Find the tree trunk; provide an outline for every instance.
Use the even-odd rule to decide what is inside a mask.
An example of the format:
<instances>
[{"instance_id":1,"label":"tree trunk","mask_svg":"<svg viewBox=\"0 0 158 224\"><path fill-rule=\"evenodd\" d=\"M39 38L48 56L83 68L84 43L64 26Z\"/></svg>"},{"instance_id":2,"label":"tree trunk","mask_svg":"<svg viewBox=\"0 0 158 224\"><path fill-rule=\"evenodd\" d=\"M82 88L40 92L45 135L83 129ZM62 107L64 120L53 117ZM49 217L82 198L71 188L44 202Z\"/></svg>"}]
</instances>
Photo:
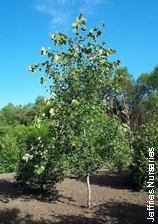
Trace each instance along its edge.
<instances>
[{"instance_id":1,"label":"tree trunk","mask_svg":"<svg viewBox=\"0 0 158 224\"><path fill-rule=\"evenodd\" d=\"M91 208L91 194L90 181L90 176L88 172L87 177L87 207L90 208Z\"/></svg>"}]
</instances>

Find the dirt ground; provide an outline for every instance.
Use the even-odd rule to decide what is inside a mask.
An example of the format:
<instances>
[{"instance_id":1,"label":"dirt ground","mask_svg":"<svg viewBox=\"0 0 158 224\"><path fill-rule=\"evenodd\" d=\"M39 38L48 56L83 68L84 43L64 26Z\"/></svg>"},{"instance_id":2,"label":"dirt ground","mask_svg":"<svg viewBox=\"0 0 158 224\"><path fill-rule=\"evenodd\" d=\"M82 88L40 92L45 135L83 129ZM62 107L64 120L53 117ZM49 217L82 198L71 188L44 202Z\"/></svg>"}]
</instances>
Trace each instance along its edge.
<instances>
[{"instance_id":1,"label":"dirt ground","mask_svg":"<svg viewBox=\"0 0 158 224\"><path fill-rule=\"evenodd\" d=\"M101 172L99 176L91 178L92 200L93 207L90 211L86 207L86 185L85 180L69 179L65 179L65 181L57 185L55 192L48 198L40 200L31 193L33 192L23 192L18 188L13 179L13 174L0 174L0 224L49 224L53 223L60 224L147 224L152 222L147 220L148 212L146 208L148 197L147 193L139 193L132 191L128 185L127 180L127 173L113 175L106 172ZM158 199L156 196L155 201L155 224L158 223Z\"/></svg>"}]
</instances>

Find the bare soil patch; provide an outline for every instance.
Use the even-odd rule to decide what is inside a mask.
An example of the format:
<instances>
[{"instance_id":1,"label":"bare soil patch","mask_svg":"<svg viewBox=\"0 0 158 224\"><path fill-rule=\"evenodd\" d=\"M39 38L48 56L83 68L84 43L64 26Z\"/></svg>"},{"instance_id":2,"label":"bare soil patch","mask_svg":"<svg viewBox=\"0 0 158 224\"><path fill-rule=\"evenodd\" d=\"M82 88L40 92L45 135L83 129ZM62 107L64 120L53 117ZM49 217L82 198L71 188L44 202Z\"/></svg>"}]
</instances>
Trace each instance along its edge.
<instances>
[{"instance_id":1,"label":"bare soil patch","mask_svg":"<svg viewBox=\"0 0 158 224\"><path fill-rule=\"evenodd\" d=\"M97 177L92 177L91 179L92 197L93 207L90 211L86 207L86 184L84 179L80 180L75 178L69 179L65 179L63 183L58 184L54 193L48 198L41 200L33 194L35 192L24 192L19 189L13 179L14 174L0 174L0 224L74 224L142 224L151 223L147 220L148 212L146 208L148 197L147 193L143 192L139 193L132 191L127 182L127 173L113 175L103 172ZM158 200L157 196L155 199L155 223L158 223Z\"/></svg>"}]
</instances>

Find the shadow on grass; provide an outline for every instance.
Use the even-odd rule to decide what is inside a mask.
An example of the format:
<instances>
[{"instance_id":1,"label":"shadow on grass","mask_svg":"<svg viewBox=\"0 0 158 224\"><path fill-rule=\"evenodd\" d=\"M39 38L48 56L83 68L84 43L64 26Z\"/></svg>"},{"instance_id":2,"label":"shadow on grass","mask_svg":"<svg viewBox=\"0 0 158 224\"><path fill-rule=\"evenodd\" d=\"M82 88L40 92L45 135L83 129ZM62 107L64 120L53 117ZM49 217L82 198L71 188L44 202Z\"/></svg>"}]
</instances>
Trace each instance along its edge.
<instances>
[{"instance_id":1,"label":"shadow on grass","mask_svg":"<svg viewBox=\"0 0 158 224\"><path fill-rule=\"evenodd\" d=\"M83 209L82 215L64 215L56 216L55 213L47 219L43 218L36 220L36 217L28 214L23 214L17 209L12 209L8 210L0 211L0 224L54 224L108 224L147 224L151 222L147 219L148 215L148 211L146 210L146 206L144 206L128 203L108 202L108 203L100 205L101 206L96 207L89 211ZM153 223L158 223L158 217L156 217L156 214L158 214L158 208L156 205L155 207L155 222Z\"/></svg>"}]
</instances>

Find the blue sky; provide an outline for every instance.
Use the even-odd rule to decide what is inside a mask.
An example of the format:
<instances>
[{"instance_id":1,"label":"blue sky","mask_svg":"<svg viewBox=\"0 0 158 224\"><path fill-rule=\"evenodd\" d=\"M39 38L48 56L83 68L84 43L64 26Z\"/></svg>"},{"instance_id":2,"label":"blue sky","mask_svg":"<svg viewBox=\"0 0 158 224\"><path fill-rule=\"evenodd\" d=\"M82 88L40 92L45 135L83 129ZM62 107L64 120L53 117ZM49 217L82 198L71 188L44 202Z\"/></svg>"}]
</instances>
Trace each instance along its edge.
<instances>
[{"instance_id":1,"label":"blue sky","mask_svg":"<svg viewBox=\"0 0 158 224\"><path fill-rule=\"evenodd\" d=\"M27 70L29 65L45 60L44 56L40 56L40 49L43 47L53 46L48 34L59 30L71 35L71 24L81 11L87 19L88 29L92 28L104 22L106 26L104 33L104 37L107 41L107 46L117 50L116 58L122 60L121 66L127 66L129 71L135 78L143 72L149 72L153 70L154 66L158 64L158 0L5 0L1 0L0 26L1 30L0 41L0 92L0 108L12 101L15 105L21 104L22 105L32 102L40 95L45 95L44 87L39 82L40 74L36 73L31 73Z\"/></svg>"}]
</instances>

